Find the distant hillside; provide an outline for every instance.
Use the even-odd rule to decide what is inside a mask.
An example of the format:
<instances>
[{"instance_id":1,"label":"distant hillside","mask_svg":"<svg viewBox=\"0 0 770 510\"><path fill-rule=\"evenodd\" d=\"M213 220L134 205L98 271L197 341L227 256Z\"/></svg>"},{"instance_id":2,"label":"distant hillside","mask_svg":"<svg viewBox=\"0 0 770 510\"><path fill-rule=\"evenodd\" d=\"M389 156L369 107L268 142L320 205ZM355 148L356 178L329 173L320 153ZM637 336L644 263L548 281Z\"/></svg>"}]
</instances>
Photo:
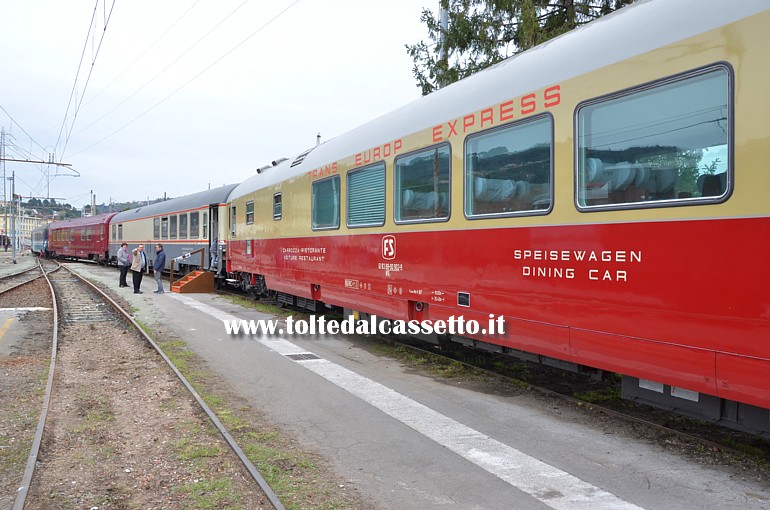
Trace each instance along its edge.
<instances>
[{"instance_id":1,"label":"distant hillside","mask_svg":"<svg viewBox=\"0 0 770 510\"><path fill-rule=\"evenodd\" d=\"M62 220L82 216L83 213L81 209L74 208L69 204L65 203L63 204L57 203L55 199L41 199L34 198L22 203L22 207L28 210L35 210L41 216L46 218ZM96 214L102 214L112 212L119 212L163 201L163 197L148 201L147 200L123 202L114 202L110 204L96 204ZM84 206L85 213L90 215L91 206Z\"/></svg>"}]
</instances>

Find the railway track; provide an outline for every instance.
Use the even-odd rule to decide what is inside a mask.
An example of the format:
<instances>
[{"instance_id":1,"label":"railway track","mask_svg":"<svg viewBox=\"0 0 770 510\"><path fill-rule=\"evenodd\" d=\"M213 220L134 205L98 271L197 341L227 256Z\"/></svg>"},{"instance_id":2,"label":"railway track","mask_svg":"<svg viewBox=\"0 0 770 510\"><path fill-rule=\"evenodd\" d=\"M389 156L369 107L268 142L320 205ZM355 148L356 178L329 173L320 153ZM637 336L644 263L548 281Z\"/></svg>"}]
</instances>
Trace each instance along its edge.
<instances>
[{"instance_id":1,"label":"railway track","mask_svg":"<svg viewBox=\"0 0 770 510\"><path fill-rule=\"evenodd\" d=\"M13 290L41 277L42 276L40 263L34 265L9 274L4 275L0 277L0 294Z\"/></svg>"},{"instance_id":2,"label":"railway track","mask_svg":"<svg viewBox=\"0 0 770 510\"><path fill-rule=\"evenodd\" d=\"M89 282L58 264L62 269L45 272L54 306L50 364L42 409L22 479L12 509L43 508L59 503L92 506L88 501L163 506L164 502L147 499L141 488L160 493L173 492L175 481L169 478L184 470L184 466L168 465L177 458L177 453L165 454L164 444L173 442L179 436L171 434L164 437L160 431L141 429L154 412L169 415L167 406L183 392L175 376L190 394L180 399L203 411L260 491L247 505L269 505L278 510L284 509L281 502L226 429L171 361L125 310ZM169 374L161 365L158 353L175 374ZM176 419L171 415L170 423L158 428L174 427ZM134 333L147 343L131 340ZM80 465L80 472L72 472L72 465ZM147 434L158 436L148 443ZM147 351L146 345L151 346L156 352Z\"/></svg>"}]
</instances>

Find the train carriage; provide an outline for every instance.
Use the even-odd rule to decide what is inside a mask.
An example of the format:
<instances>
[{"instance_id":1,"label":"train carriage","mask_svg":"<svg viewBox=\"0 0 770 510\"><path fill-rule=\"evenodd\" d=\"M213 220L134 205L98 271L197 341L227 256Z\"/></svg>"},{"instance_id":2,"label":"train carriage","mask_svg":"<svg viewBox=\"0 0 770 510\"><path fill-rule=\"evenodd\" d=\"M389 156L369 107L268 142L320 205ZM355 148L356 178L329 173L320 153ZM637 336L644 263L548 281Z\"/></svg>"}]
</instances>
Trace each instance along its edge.
<instances>
[{"instance_id":1,"label":"train carriage","mask_svg":"<svg viewBox=\"0 0 770 510\"><path fill-rule=\"evenodd\" d=\"M770 275L765 268L770 247L770 172L764 170L770 158L770 98L764 90L770 73L765 49L770 46L768 2L723 3L715 0L667 1L639 2L441 90L256 175L238 186L230 196L229 278L258 293L275 292L288 303L325 303L394 319L445 320L459 315L486 325L491 314L505 317L506 333L491 338L482 331L455 336L451 340L575 369L594 368L624 374L624 396L735 426L770 432Z\"/></svg>"},{"instance_id":2,"label":"train carriage","mask_svg":"<svg viewBox=\"0 0 770 510\"><path fill-rule=\"evenodd\" d=\"M48 224L33 228L31 235L31 252L36 255L41 256L48 256Z\"/></svg>"},{"instance_id":3,"label":"train carriage","mask_svg":"<svg viewBox=\"0 0 770 510\"><path fill-rule=\"evenodd\" d=\"M228 185L125 211L117 214L111 223L109 250L111 261L115 262L118 249L122 242L126 242L131 250L139 244L144 244L147 255L152 261L155 251L155 244L162 243L166 254L166 270L170 267L171 260L189 254L198 249L203 249L203 268L218 271L224 258L226 238L226 222L221 220L226 214L226 200L235 185ZM175 266L183 271L201 267L201 257L197 255L182 260Z\"/></svg>"},{"instance_id":4,"label":"train carriage","mask_svg":"<svg viewBox=\"0 0 770 510\"><path fill-rule=\"evenodd\" d=\"M92 260L98 263L105 263L108 257L108 234L107 229L110 221L116 213L108 213L94 216L76 218L54 222L48 226L48 251L50 256L59 258Z\"/></svg>"}]
</instances>

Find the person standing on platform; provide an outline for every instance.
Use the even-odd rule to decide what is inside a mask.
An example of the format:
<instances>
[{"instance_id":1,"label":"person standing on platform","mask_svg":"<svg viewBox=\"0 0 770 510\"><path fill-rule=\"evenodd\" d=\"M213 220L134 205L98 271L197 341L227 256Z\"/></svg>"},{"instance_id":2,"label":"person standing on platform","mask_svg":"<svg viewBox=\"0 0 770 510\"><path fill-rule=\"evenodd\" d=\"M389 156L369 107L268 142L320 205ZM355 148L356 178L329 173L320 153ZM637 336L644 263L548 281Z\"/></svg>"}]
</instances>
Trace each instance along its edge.
<instances>
[{"instance_id":1,"label":"person standing on platform","mask_svg":"<svg viewBox=\"0 0 770 510\"><path fill-rule=\"evenodd\" d=\"M131 265L129 252L127 247L127 243L122 243L120 248L117 252L117 262L119 269L119 287L128 287L126 280L127 273Z\"/></svg>"},{"instance_id":2,"label":"person standing on platform","mask_svg":"<svg viewBox=\"0 0 770 510\"><path fill-rule=\"evenodd\" d=\"M147 269L147 264L146 257L144 253L144 247L141 243L138 247L132 250L133 259L131 265L132 276L134 292L136 294L140 294L144 293L140 289L142 279L144 273Z\"/></svg>"},{"instance_id":3,"label":"person standing on platform","mask_svg":"<svg viewBox=\"0 0 770 510\"><path fill-rule=\"evenodd\" d=\"M155 278L157 285L157 290L153 293L165 293L162 284L162 272L165 267L166 256L163 250L163 245L159 243L156 246L156 255L153 262L153 269Z\"/></svg>"}]
</instances>

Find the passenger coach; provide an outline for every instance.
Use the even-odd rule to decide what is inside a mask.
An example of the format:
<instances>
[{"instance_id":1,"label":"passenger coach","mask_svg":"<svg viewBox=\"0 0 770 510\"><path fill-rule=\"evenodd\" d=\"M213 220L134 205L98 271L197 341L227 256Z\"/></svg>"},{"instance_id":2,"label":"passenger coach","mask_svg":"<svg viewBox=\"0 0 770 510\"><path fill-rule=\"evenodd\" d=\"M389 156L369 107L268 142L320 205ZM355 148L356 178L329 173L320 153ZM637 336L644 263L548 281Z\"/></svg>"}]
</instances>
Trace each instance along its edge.
<instances>
[{"instance_id":1,"label":"passenger coach","mask_svg":"<svg viewBox=\"0 0 770 510\"><path fill-rule=\"evenodd\" d=\"M105 263L108 258L108 226L115 212L93 216L69 219L52 223L48 226L48 251L50 256L55 258L78 259L92 260L98 263Z\"/></svg>"},{"instance_id":2,"label":"passenger coach","mask_svg":"<svg viewBox=\"0 0 770 510\"><path fill-rule=\"evenodd\" d=\"M122 242L126 242L131 250L139 244L144 244L147 257L152 261L155 251L155 244L162 243L166 254L166 270L170 267L171 259L184 256L198 249L204 248L203 269L219 270L225 252L226 234L226 223L219 219L226 216L226 200L235 185L228 185L164 201L118 213L111 222L109 251L112 262L116 261L117 252ZM183 270L201 267L201 260L198 255L183 260L177 267Z\"/></svg>"},{"instance_id":3,"label":"passenger coach","mask_svg":"<svg viewBox=\"0 0 770 510\"><path fill-rule=\"evenodd\" d=\"M449 339L576 370L606 370L624 374L623 393L628 397L753 430L770 430L770 284L767 257L770 252L770 171L770 97L767 93L770 13L767 2L677 1L657 0L637 3L432 94L252 177L232 191L229 207L229 279L258 294L276 293L283 300L315 309L320 303L396 319L445 319L457 315L486 324L490 314L505 316L507 332L498 338L480 334Z\"/></svg>"}]
</instances>

